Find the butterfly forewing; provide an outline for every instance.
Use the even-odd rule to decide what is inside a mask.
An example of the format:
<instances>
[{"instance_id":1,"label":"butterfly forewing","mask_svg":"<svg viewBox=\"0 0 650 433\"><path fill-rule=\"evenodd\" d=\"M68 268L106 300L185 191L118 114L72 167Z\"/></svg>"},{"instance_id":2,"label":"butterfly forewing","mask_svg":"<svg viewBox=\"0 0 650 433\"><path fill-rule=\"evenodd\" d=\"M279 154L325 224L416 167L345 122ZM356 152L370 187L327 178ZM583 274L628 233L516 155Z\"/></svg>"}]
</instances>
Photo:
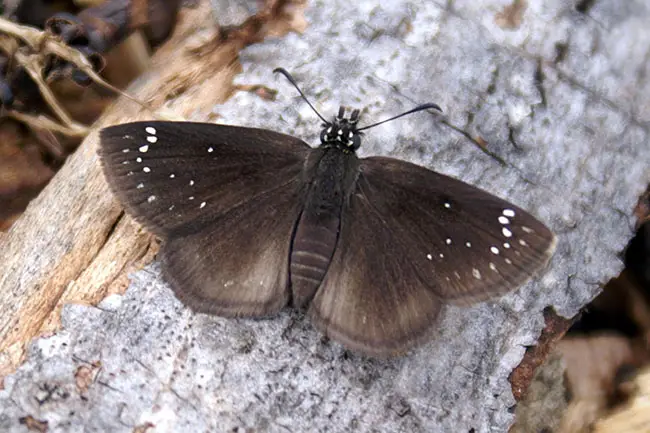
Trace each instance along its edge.
<instances>
[{"instance_id":1,"label":"butterfly forewing","mask_svg":"<svg viewBox=\"0 0 650 433\"><path fill-rule=\"evenodd\" d=\"M102 130L100 154L105 174L113 191L131 214L153 232L163 237L171 230L187 224L199 226L207 223L241 203L301 175L306 157L311 149L303 141L287 135L260 129L186 122L131 122Z\"/></svg>"},{"instance_id":2,"label":"butterfly forewing","mask_svg":"<svg viewBox=\"0 0 650 433\"><path fill-rule=\"evenodd\" d=\"M546 264L555 249L555 238L552 232L527 212L478 188L410 163L390 158L374 157L362 160L358 188L390 227L396 242L401 243L414 270L430 289L448 303L469 304L503 294L521 285Z\"/></svg>"}]
</instances>

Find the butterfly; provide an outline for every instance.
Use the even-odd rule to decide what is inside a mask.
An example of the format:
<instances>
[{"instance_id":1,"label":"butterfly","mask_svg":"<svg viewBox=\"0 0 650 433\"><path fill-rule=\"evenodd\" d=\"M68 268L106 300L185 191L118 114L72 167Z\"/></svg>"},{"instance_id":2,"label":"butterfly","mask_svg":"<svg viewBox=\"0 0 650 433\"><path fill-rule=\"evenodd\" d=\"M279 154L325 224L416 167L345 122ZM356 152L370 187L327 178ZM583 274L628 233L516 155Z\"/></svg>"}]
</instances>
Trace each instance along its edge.
<instances>
[{"instance_id":1,"label":"butterfly","mask_svg":"<svg viewBox=\"0 0 650 433\"><path fill-rule=\"evenodd\" d=\"M288 305L305 310L319 330L348 348L374 357L401 354L433 333L444 304L468 305L499 296L519 287L547 264L555 248L555 235L542 223L522 209L476 187L409 162L387 157L360 158L355 154L361 143L362 131L384 122L359 128L360 112L341 107L337 116L328 122L314 109L324 122L318 147L313 148L299 138L264 129L190 122L145 121L112 126L101 130L100 159L110 188L131 215L164 241L160 252L163 274L178 298L194 311L229 317L263 317L273 315ZM426 104L388 120L425 109L440 109L434 104ZM287 70L278 69L296 88L313 109Z\"/></svg>"}]
</instances>

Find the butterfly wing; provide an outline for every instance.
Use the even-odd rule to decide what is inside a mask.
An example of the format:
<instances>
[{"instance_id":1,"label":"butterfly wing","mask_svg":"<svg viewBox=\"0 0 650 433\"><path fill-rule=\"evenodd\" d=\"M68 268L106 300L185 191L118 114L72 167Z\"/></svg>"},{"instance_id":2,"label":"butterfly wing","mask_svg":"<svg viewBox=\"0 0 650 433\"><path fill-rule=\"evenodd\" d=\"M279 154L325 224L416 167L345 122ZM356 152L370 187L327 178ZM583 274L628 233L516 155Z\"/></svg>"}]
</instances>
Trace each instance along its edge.
<instances>
[{"instance_id":1,"label":"butterfly wing","mask_svg":"<svg viewBox=\"0 0 650 433\"><path fill-rule=\"evenodd\" d=\"M199 227L183 227L171 232L161 251L163 271L165 277L180 300L196 311L225 316L264 316L277 312L289 302L289 261L292 235L303 205L306 189L301 179L295 178L289 182L265 192L217 217L209 224Z\"/></svg>"},{"instance_id":2,"label":"butterfly wing","mask_svg":"<svg viewBox=\"0 0 650 433\"><path fill-rule=\"evenodd\" d=\"M326 275L309 308L309 313L316 326L327 335L349 348L374 356L385 356L402 352L425 336L427 331L435 321L442 305L438 296L423 283L401 245L397 243L390 222L358 188L342 211L339 241Z\"/></svg>"},{"instance_id":3,"label":"butterfly wing","mask_svg":"<svg viewBox=\"0 0 650 433\"><path fill-rule=\"evenodd\" d=\"M105 175L112 190L130 214L151 231L160 236L191 221L195 224L203 224L226 212L240 203L277 186L301 174L304 162L311 148L297 138L267 130L201 123L149 121L123 124L106 128L101 131L101 144L99 152Z\"/></svg>"},{"instance_id":4,"label":"butterfly wing","mask_svg":"<svg viewBox=\"0 0 650 433\"><path fill-rule=\"evenodd\" d=\"M263 316L277 311L288 302L288 265L291 236L303 205L310 163L310 147L296 138L266 130L184 122L138 122L105 128L102 132L100 154L104 170L110 186L127 210L149 229L164 239L161 252L163 272L178 297L189 306L198 311L229 316Z\"/></svg>"},{"instance_id":5,"label":"butterfly wing","mask_svg":"<svg viewBox=\"0 0 650 433\"><path fill-rule=\"evenodd\" d=\"M505 293L519 286L545 265L554 250L555 237L545 226L523 210L472 186L413 164L390 158L374 157L362 160L356 188L343 210L339 243L325 278L311 305L310 312L316 324L327 334L349 347L374 355L386 355L405 350L426 335L433 326L442 303L470 304Z\"/></svg>"},{"instance_id":6,"label":"butterfly wing","mask_svg":"<svg viewBox=\"0 0 650 433\"><path fill-rule=\"evenodd\" d=\"M546 226L524 210L473 186L407 162L389 158L375 157L363 160L361 168L365 182L361 184L364 193L391 222L391 226L407 248L409 257L421 278L445 301L460 304L471 304L506 293L520 286L547 264L555 249L556 237Z\"/></svg>"}]
</instances>

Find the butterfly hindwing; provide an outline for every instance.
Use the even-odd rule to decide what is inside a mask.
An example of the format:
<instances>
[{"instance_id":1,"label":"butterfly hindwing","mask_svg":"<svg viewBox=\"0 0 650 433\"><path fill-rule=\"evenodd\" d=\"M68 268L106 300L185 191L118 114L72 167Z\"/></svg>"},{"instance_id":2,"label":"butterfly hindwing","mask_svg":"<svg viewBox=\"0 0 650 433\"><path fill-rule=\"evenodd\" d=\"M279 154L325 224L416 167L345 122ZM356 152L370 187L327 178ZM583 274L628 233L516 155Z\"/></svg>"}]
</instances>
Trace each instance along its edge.
<instances>
[{"instance_id":1,"label":"butterfly hindwing","mask_svg":"<svg viewBox=\"0 0 650 433\"><path fill-rule=\"evenodd\" d=\"M306 188L301 179L296 178L291 181L281 185L231 209L226 213L215 218L210 224L200 227L184 227L171 232L169 239L163 246L161 251L163 272L179 299L196 311L227 316L265 316L277 312L289 302L289 260L292 234L304 202Z\"/></svg>"},{"instance_id":2,"label":"butterfly hindwing","mask_svg":"<svg viewBox=\"0 0 650 433\"><path fill-rule=\"evenodd\" d=\"M301 174L305 160L310 150L309 146L297 138L267 130L201 123L148 121L124 124L105 128L101 133L100 157L109 185L126 209L150 230L162 237L171 230L187 224L201 225L221 215L240 203L275 187Z\"/></svg>"},{"instance_id":3,"label":"butterfly hindwing","mask_svg":"<svg viewBox=\"0 0 650 433\"><path fill-rule=\"evenodd\" d=\"M309 312L316 326L327 335L348 347L375 356L394 355L407 349L425 336L434 323L442 305L441 300L420 279L403 246L396 241L392 225L375 208L369 197L357 190L343 210L341 218L341 230L337 247L322 284L311 303Z\"/></svg>"}]
</instances>

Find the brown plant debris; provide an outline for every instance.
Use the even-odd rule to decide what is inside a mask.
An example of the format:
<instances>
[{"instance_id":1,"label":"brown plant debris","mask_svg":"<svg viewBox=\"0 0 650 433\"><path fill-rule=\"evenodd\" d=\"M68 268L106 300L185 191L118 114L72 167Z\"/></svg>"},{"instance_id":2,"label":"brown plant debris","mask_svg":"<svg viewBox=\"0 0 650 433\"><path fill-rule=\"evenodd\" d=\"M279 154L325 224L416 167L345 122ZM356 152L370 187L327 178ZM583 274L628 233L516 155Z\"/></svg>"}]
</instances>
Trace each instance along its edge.
<instances>
[{"instance_id":1,"label":"brown plant debris","mask_svg":"<svg viewBox=\"0 0 650 433\"><path fill-rule=\"evenodd\" d=\"M515 29L519 27L522 21L523 15L527 7L527 3L526 0L514 0L511 4L503 8L503 10L495 15L495 20L496 24L505 29Z\"/></svg>"}]
</instances>

